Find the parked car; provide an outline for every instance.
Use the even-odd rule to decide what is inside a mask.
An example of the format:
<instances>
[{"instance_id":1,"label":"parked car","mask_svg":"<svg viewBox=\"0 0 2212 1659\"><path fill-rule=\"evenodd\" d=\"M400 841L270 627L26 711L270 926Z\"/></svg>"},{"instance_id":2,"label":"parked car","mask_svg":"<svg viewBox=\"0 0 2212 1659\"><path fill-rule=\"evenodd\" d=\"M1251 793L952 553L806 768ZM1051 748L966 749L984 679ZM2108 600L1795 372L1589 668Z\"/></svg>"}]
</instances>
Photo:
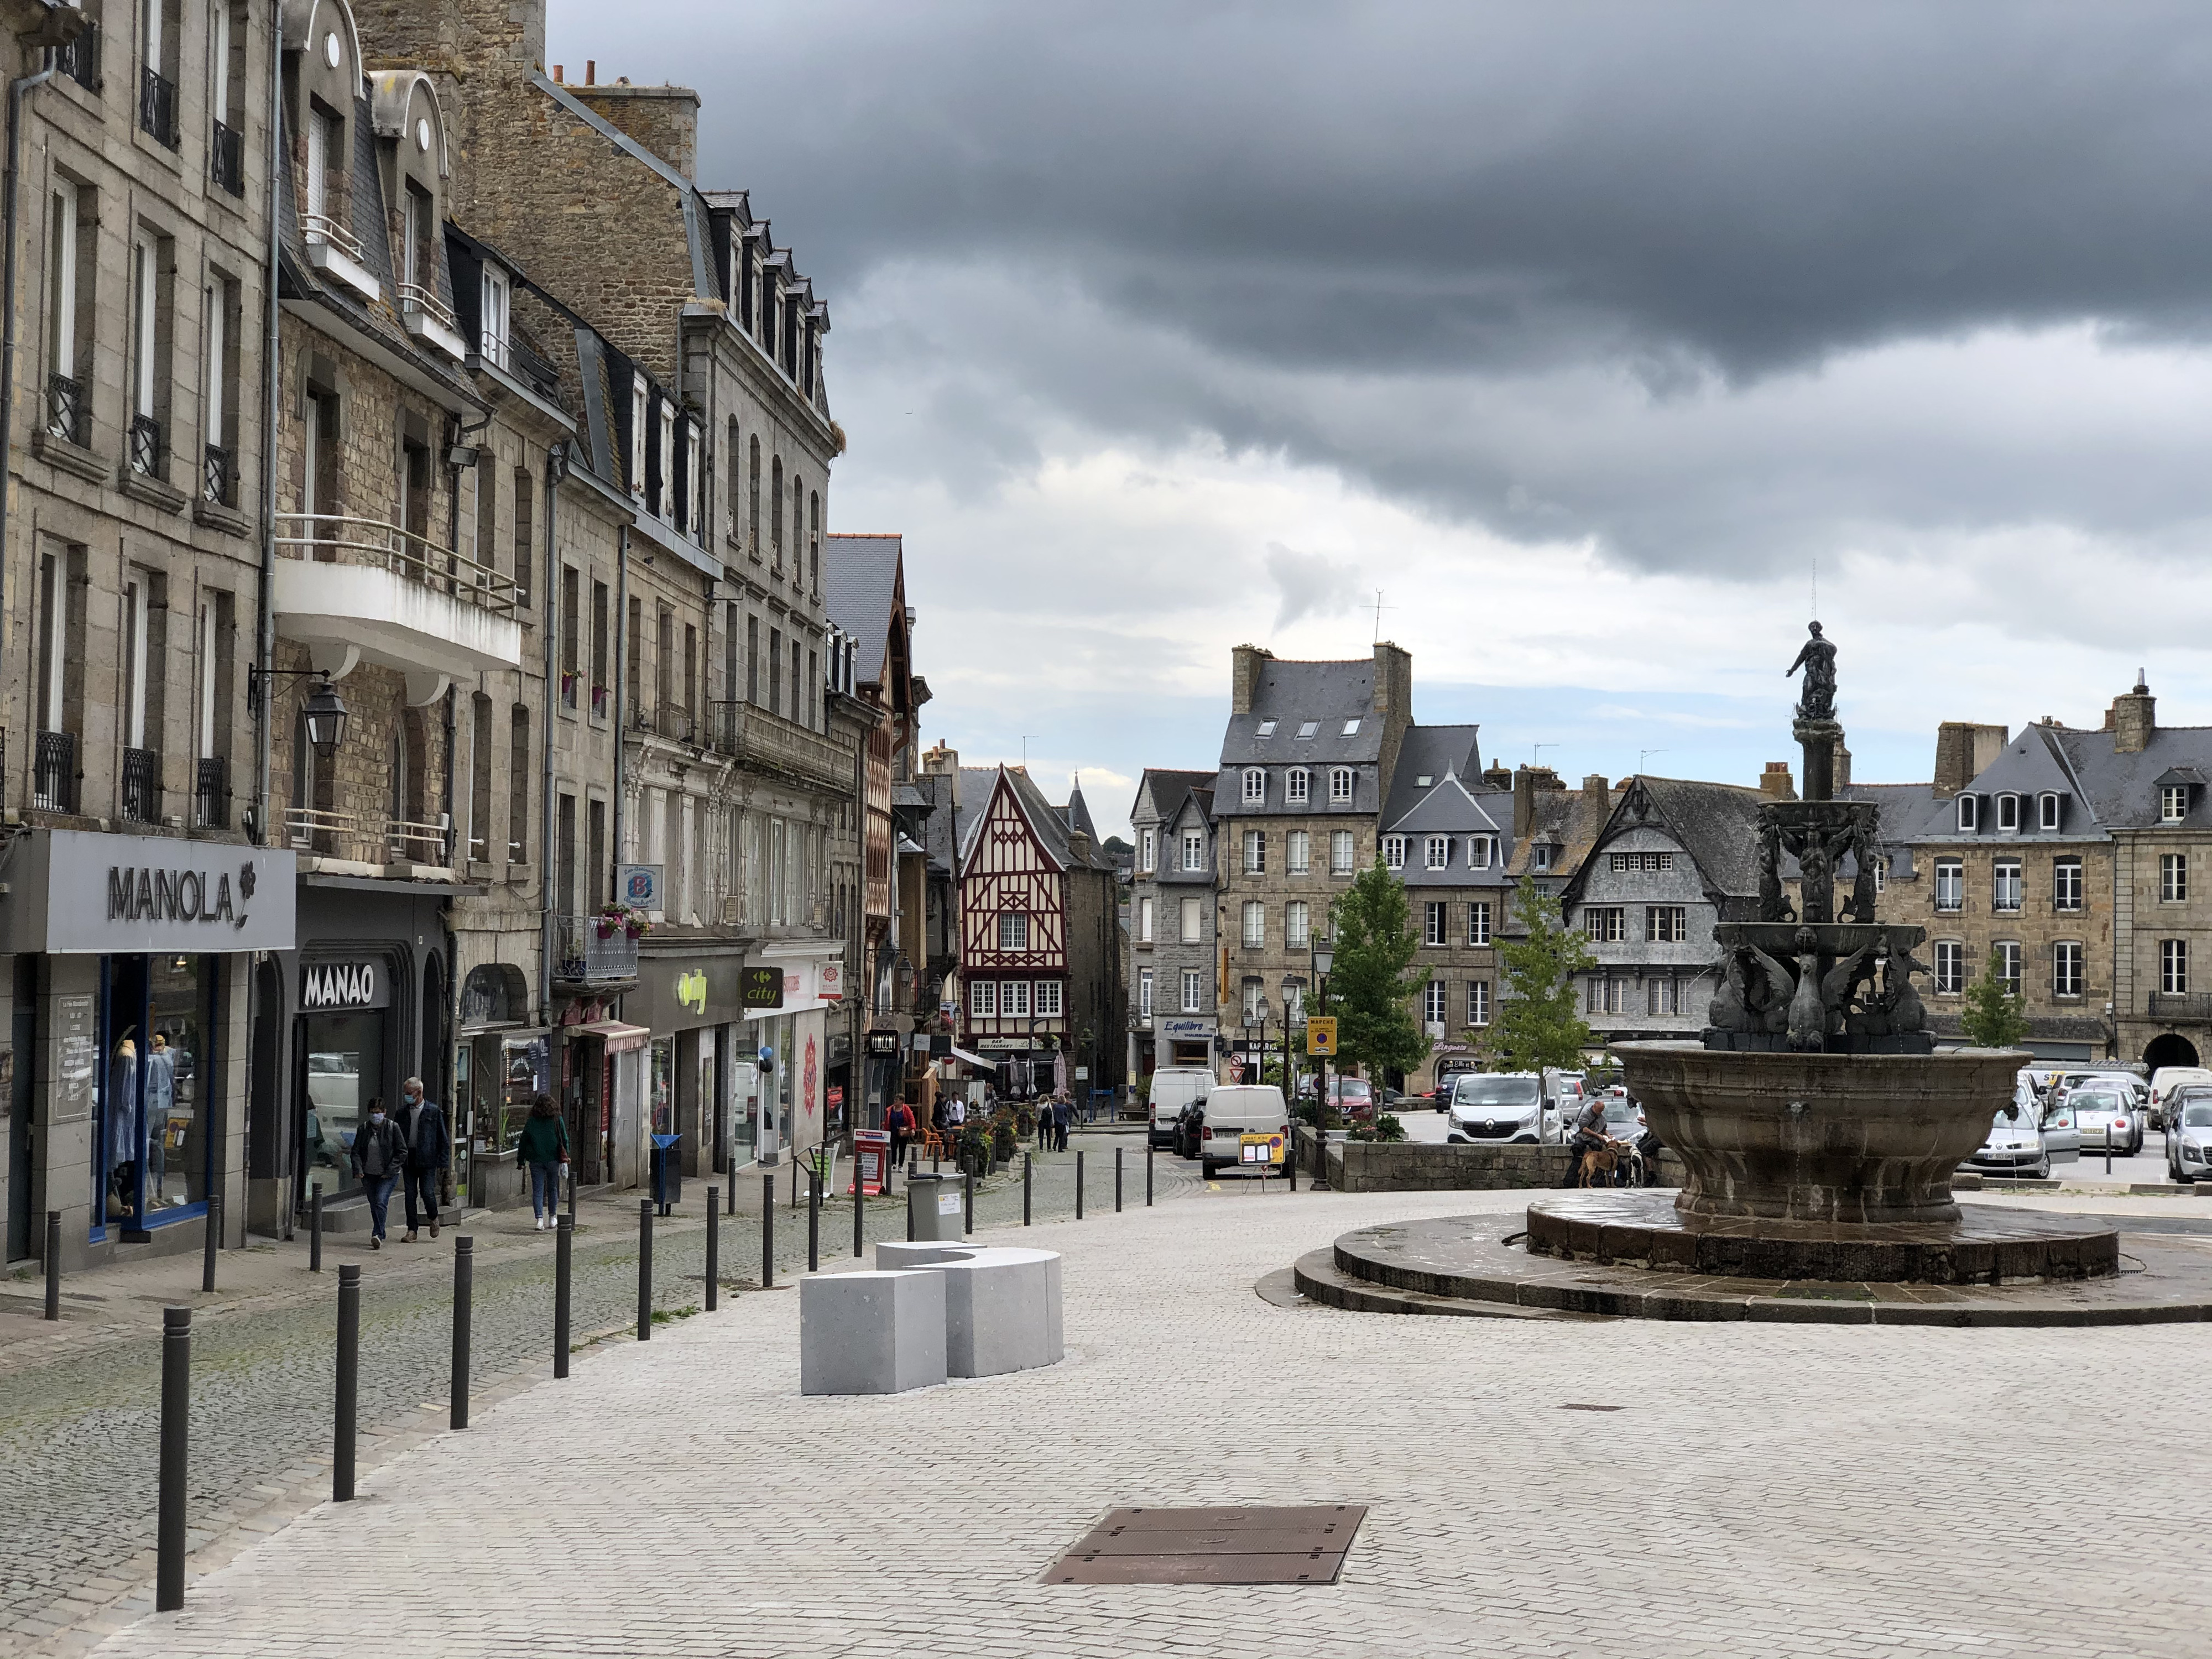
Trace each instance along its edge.
<instances>
[{"instance_id":1,"label":"parked car","mask_svg":"<svg viewBox=\"0 0 2212 1659\"><path fill-rule=\"evenodd\" d=\"M1177 1119L1184 1108L1195 1100L1202 1100L1215 1085L1214 1074L1209 1068L1200 1066L1172 1066L1158 1068L1152 1074L1149 1100L1147 1135L1151 1147L1170 1147L1176 1144Z\"/></svg>"},{"instance_id":2,"label":"parked car","mask_svg":"<svg viewBox=\"0 0 2212 1659\"><path fill-rule=\"evenodd\" d=\"M2179 1088L2191 1085L2212 1086L2212 1070L2199 1066L2167 1066L2159 1068L2149 1079L2149 1095L2148 1108L2159 1127L2163 1127L2164 1103L2166 1097Z\"/></svg>"},{"instance_id":3,"label":"parked car","mask_svg":"<svg viewBox=\"0 0 2212 1659\"><path fill-rule=\"evenodd\" d=\"M1960 1168L1983 1173L2047 1178L2051 1172L2051 1158L2041 1133L2037 1113L2014 1105L1995 1114L1991 1127L1981 1146L1960 1164Z\"/></svg>"},{"instance_id":4,"label":"parked car","mask_svg":"<svg viewBox=\"0 0 2212 1659\"><path fill-rule=\"evenodd\" d=\"M1242 1137L1246 1133L1281 1135L1287 1148L1290 1116L1282 1091L1273 1085L1218 1085L1210 1091L1196 1119L1196 1156L1201 1163L1204 1174L1210 1178L1220 1168L1241 1163Z\"/></svg>"},{"instance_id":5,"label":"parked car","mask_svg":"<svg viewBox=\"0 0 2212 1659\"><path fill-rule=\"evenodd\" d=\"M1340 1124L1346 1121L1363 1121L1372 1116L1376 1109L1373 1086L1366 1079L1333 1076L1329 1081L1329 1094L1333 1121Z\"/></svg>"},{"instance_id":6,"label":"parked car","mask_svg":"<svg viewBox=\"0 0 2212 1659\"><path fill-rule=\"evenodd\" d=\"M2082 1150L2103 1152L2109 1145L2115 1156L2132 1156L2142 1149L2145 1135L2144 1119L2136 1109L2130 1091L2124 1094L2116 1079L2094 1079L2078 1085L2065 1097L2064 1106L2071 1113Z\"/></svg>"},{"instance_id":7,"label":"parked car","mask_svg":"<svg viewBox=\"0 0 2212 1659\"><path fill-rule=\"evenodd\" d=\"M2192 1185L2199 1177L2212 1177L2212 1085L2181 1085L2168 1096L2165 1146L2169 1177L2178 1182Z\"/></svg>"},{"instance_id":8,"label":"parked car","mask_svg":"<svg viewBox=\"0 0 2212 1659\"><path fill-rule=\"evenodd\" d=\"M1446 1144L1539 1144L1550 1138L1553 1125L1551 1114L1546 1109L1540 1079L1534 1073L1468 1074L1457 1079L1448 1113Z\"/></svg>"},{"instance_id":9,"label":"parked car","mask_svg":"<svg viewBox=\"0 0 2212 1659\"><path fill-rule=\"evenodd\" d=\"M2047 1158L2053 1161L2077 1161L2081 1153L2081 1139L2070 1107L2050 1104L2036 1086L2033 1073L2023 1070L2017 1083L2014 1103L2024 1121L2037 1122Z\"/></svg>"},{"instance_id":10,"label":"parked car","mask_svg":"<svg viewBox=\"0 0 2212 1659\"><path fill-rule=\"evenodd\" d=\"M1564 1123L1571 1121L1581 1105L1586 1076L1583 1072L1547 1067L1540 1074L1544 1104L1547 1111Z\"/></svg>"}]
</instances>

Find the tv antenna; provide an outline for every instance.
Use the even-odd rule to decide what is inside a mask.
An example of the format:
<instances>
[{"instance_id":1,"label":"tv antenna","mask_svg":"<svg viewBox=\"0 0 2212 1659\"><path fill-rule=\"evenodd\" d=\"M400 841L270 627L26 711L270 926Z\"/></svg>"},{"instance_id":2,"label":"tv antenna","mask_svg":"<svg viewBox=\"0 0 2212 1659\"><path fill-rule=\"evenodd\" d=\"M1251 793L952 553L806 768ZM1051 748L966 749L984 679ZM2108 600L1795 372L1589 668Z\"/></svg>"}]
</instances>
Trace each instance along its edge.
<instances>
[{"instance_id":1,"label":"tv antenna","mask_svg":"<svg viewBox=\"0 0 2212 1659\"><path fill-rule=\"evenodd\" d=\"M1640 750L1638 769L1638 774L1642 775L1644 762L1650 754L1670 752L1668 749L1662 748Z\"/></svg>"},{"instance_id":2,"label":"tv antenna","mask_svg":"<svg viewBox=\"0 0 2212 1659\"><path fill-rule=\"evenodd\" d=\"M1386 605L1383 602L1384 591L1377 587L1376 591L1376 599L1372 605L1361 607L1370 609L1374 613L1374 642L1379 643L1380 635L1380 617L1384 611L1399 608Z\"/></svg>"},{"instance_id":3,"label":"tv antenna","mask_svg":"<svg viewBox=\"0 0 2212 1659\"><path fill-rule=\"evenodd\" d=\"M1041 734L1024 734L1021 738L1023 770L1026 771L1027 763L1026 748L1027 743L1034 738L1041 737Z\"/></svg>"}]
</instances>

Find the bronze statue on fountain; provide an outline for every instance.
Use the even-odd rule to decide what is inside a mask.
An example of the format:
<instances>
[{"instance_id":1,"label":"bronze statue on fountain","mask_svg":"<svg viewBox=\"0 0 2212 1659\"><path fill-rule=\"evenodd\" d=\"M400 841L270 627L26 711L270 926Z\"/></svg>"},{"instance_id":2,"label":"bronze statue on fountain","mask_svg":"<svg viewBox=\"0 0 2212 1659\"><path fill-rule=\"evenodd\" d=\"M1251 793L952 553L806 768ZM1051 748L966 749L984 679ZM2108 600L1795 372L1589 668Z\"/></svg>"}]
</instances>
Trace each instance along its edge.
<instances>
[{"instance_id":1,"label":"bronze statue on fountain","mask_svg":"<svg viewBox=\"0 0 2212 1659\"><path fill-rule=\"evenodd\" d=\"M1759 915L1756 921L1721 922L1714 933L1724 953L1721 985L1711 1004L1705 1047L1744 1051L1926 1054L1935 1044L1911 975L1925 969L1911 952L1925 937L1924 928L1881 924L1875 921L1878 807L1873 803L1833 799L1833 762L1843 730L1834 716L1836 648L1816 620L1787 675L1805 672L1792 729L1803 750L1804 799L1763 805L1759 824ZM1847 857L1855 869L1849 899L1837 910L1834 884ZM1799 898L1793 907L1783 885L1784 857L1796 862Z\"/></svg>"}]
</instances>

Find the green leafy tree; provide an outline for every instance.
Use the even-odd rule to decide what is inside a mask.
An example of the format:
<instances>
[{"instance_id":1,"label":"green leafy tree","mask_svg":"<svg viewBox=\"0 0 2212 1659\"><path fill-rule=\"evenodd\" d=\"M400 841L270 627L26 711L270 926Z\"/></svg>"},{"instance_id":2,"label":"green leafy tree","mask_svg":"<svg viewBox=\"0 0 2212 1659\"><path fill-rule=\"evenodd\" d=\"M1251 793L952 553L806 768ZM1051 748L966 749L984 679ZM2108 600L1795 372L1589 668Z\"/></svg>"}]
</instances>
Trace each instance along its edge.
<instances>
[{"instance_id":1,"label":"green leafy tree","mask_svg":"<svg viewBox=\"0 0 2212 1659\"><path fill-rule=\"evenodd\" d=\"M1486 1034L1486 1048L1498 1070L1516 1071L1578 1066L1593 1035L1577 1011L1573 974L1596 965L1583 933L1565 927L1558 898L1540 891L1532 878L1523 877L1516 895L1516 914L1525 927L1525 936L1516 939L1499 939L1498 948L1504 969L1495 1019Z\"/></svg>"},{"instance_id":2,"label":"green leafy tree","mask_svg":"<svg viewBox=\"0 0 2212 1659\"><path fill-rule=\"evenodd\" d=\"M1332 905L1334 957L1328 978L1328 1011L1339 1018L1338 1048L1340 1064L1364 1066L1375 1073L1386 1068L1404 1072L1416 1068L1427 1056L1430 1046L1413 1013L1418 977L1409 970L1421 947L1411 924L1405 885L1383 866L1379 856Z\"/></svg>"},{"instance_id":3,"label":"green leafy tree","mask_svg":"<svg viewBox=\"0 0 2212 1659\"><path fill-rule=\"evenodd\" d=\"M1984 972L1966 988L1961 1014L1962 1032L1974 1046L1992 1048L2017 1047L2030 1030L2021 996L2008 990L1997 950L1991 948Z\"/></svg>"}]
</instances>

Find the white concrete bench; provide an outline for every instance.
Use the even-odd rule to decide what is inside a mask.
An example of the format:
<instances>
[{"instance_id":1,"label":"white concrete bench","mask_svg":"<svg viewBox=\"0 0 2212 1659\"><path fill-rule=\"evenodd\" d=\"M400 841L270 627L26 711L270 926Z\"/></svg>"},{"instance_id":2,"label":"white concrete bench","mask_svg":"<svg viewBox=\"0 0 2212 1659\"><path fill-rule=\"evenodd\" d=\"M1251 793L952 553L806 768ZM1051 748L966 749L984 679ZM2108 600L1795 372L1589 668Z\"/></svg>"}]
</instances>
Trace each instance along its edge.
<instances>
[{"instance_id":1,"label":"white concrete bench","mask_svg":"<svg viewBox=\"0 0 2212 1659\"><path fill-rule=\"evenodd\" d=\"M945 1280L945 1363L949 1376L975 1378L1057 1364L1062 1358L1061 1259L1058 1253L1020 1247L927 1243L883 1243L875 1248L878 1270L915 1269L939 1273Z\"/></svg>"},{"instance_id":2,"label":"white concrete bench","mask_svg":"<svg viewBox=\"0 0 2212 1659\"><path fill-rule=\"evenodd\" d=\"M933 1270L878 1271L811 1275L800 1280L802 1395L896 1394L947 1380L946 1275Z\"/></svg>"}]
</instances>

